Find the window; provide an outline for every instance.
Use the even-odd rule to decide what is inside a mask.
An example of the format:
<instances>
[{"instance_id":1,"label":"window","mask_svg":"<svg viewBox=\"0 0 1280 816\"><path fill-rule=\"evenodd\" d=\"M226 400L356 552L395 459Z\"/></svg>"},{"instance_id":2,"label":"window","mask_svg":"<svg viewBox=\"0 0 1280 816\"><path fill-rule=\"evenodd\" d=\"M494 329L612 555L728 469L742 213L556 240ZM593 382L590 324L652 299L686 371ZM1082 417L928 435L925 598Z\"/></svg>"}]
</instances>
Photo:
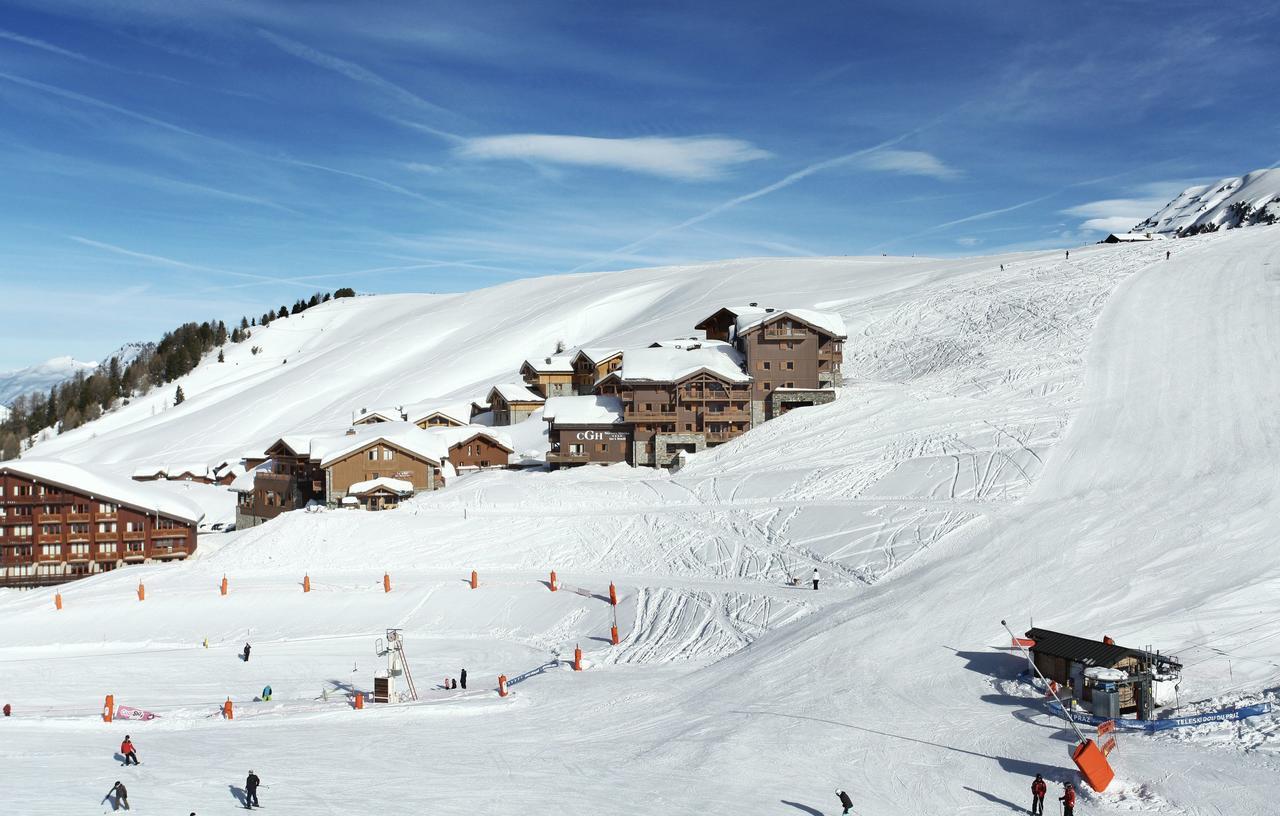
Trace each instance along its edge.
<instances>
[{"instance_id":1,"label":"window","mask_svg":"<svg viewBox=\"0 0 1280 816\"><path fill-rule=\"evenodd\" d=\"M368 461L376 461L378 455L377 448L373 448L366 452Z\"/></svg>"},{"instance_id":2,"label":"window","mask_svg":"<svg viewBox=\"0 0 1280 816\"><path fill-rule=\"evenodd\" d=\"M47 557L61 555L61 544L47 544L41 546L41 555Z\"/></svg>"},{"instance_id":3,"label":"window","mask_svg":"<svg viewBox=\"0 0 1280 816\"><path fill-rule=\"evenodd\" d=\"M73 535L87 535L89 532L89 525L86 523L73 523L69 525L69 532Z\"/></svg>"},{"instance_id":4,"label":"window","mask_svg":"<svg viewBox=\"0 0 1280 816\"><path fill-rule=\"evenodd\" d=\"M141 553L144 549L144 542L129 542L127 545L127 551L130 553Z\"/></svg>"},{"instance_id":5,"label":"window","mask_svg":"<svg viewBox=\"0 0 1280 816\"><path fill-rule=\"evenodd\" d=\"M90 505L86 504L76 504L71 507L71 512L79 514L86 514L90 513Z\"/></svg>"},{"instance_id":6,"label":"window","mask_svg":"<svg viewBox=\"0 0 1280 816\"><path fill-rule=\"evenodd\" d=\"M605 443L598 443L598 451L601 453L605 453L608 449L608 445Z\"/></svg>"},{"instance_id":7,"label":"window","mask_svg":"<svg viewBox=\"0 0 1280 816\"><path fill-rule=\"evenodd\" d=\"M792 361L786 361L785 366L786 370L793 370L794 368L794 362Z\"/></svg>"},{"instance_id":8,"label":"window","mask_svg":"<svg viewBox=\"0 0 1280 816\"><path fill-rule=\"evenodd\" d=\"M55 505L44 505L43 509L43 513L47 515L56 515L60 513L60 509Z\"/></svg>"},{"instance_id":9,"label":"window","mask_svg":"<svg viewBox=\"0 0 1280 816\"><path fill-rule=\"evenodd\" d=\"M144 530L144 523L139 521L128 521L126 524L126 531L131 532L140 532Z\"/></svg>"},{"instance_id":10,"label":"window","mask_svg":"<svg viewBox=\"0 0 1280 816\"><path fill-rule=\"evenodd\" d=\"M6 517L7 513L7 508L1 505L0 506L0 518Z\"/></svg>"},{"instance_id":11,"label":"window","mask_svg":"<svg viewBox=\"0 0 1280 816\"><path fill-rule=\"evenodd\" d=\"M113 503L99 502L97 512L101 514L114 514L118 508Z\"/></svg>"},{"instance_id":12,"label":"window","mask_svg":"<svg viewBox=\"0 0 1280 816\"><path fill-rule=\"evenodd\" d=\"M764 382L763 385L763 389L764 391L768 391L772 390L772 384L769 382Z\"/></svg>"},{"instance_id":13,"label":"window","mask_svg":"<svg viewBox=\"0 0 1280 816\"><path fill-rule=\"evenodd\" d=\"M89 555L90 545L87 543L70 544L71 555L84 557Z\"/></svg>"},{"instance_id":14,"label":"window","mask_svg":"<svg viewBox=\"0 0 1280 816\"><path fill-rule=\"evenodd\" d=\"M394 456L394 451L390 448L382 448L382 460L387 461L392 460Z\"/></svg>"},{"instance_id":15,"label":"window","mask_svg":"<svg viewBox=\"0 0 1280 816\"><path fill-rule=\"evenodd\" d=\"M61 524L41 524L41 535L61 535Z\"/></svg>"},{"instance_id":16,"label":"window","mask_svg":"<svg viewBox=\"0 0 1280 816\"><path fill-rule=\"evenodd\" d=\"M98 553L115 553L117 548L116 542L102 542L97 545Z\"/></svg>"},{"instance_id":17,"label":"window","mask_svg":"<svg viewBox=\"0 0 1280 816\"><path fill-rule=\"evenodd\" d=\"M786 382L785 384L784 382L784 387L789 388L794 388L795 386L793 382Z\"/></svg>"},{"instance_id":18,"label":"window","mask_svg":"<svg viewBox=\"0 0 1280 816\"><path fill-rule=\"evenodd\" d=\"M32 525L28 524L23 524L21 525L16 525L11 528L11 536L18 537L30 537L32 534Z\"/></svg>"},{"instance_id":19,"label":"window","mask_svg":"<svg viewBox=\"0 0 1280 816\"><path fill-rule=\"evenodd\" d=\"M761 369L766 370L770 370L771 366L771 362L766 360L761 362Z\"/></svg>"},{"instance_id":20,"label":"window","mask_svg":"<svg viewBox=\"0 0 1280 816\"><path fill-rule=\"evenodd\" d=\"M570 445L570 451L569 451L571 455L580 455L584 453L584 445L580 443L574 443Z\"/></svg>"},{"instance_id":21,"label":"window","mask_svg":"<svg viewBox=\"0 0 1280 816\"><path fill-rule=\"evenodd\" d=\"M693 430L693 425L690 423L686 423L685 426L685 431L688 432Z\"/></svg>"},{"instance_id":22,"label":"window","mask_svg":"<svg viewBox=\"0 0 1280 816\"><path fill-rule=\"evenodd\" d=\"M117 530L117 522L99 522L97 525L97 531L100 533L115 533Z\"/></svg>"}]
</instances>

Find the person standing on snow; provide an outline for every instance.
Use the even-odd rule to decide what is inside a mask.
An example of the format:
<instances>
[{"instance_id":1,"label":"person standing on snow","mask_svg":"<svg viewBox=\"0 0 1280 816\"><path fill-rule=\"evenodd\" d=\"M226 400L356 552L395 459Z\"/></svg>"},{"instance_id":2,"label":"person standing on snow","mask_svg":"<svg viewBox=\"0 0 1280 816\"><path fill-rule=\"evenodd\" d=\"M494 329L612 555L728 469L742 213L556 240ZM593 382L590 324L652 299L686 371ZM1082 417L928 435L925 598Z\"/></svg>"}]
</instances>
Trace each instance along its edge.
<instances>
[{"instance_id":1,"label":"person standing on snow","mask_svg":"<svg viewBox=\"0 0 1280 816\"><path fill-rule=\"evenodd\" d=\"M818 569L815 567L812 574L812 587L814 591L818 590L820 577Z\"/></svg>"},{"instance_id":2,"label":"person standing on snow","mask_svg":"<svg viewBox=\"0 0 1280 816\"><path fill-rule=\"evenodd\" d=\"M1059 799L1063 804L1063 816L1073 816L1074 810L1074 805L1076 801L1076 794L1074 788L1070 782L1064 784L1064 795Z\"/></svg>"},{"instance_id":3,"label":"person standing on snow","mask_svg":"<svg viewBox=\"0 0 1280 816\"><path fill-rule=\"evenodd\" d=\"M136 750L129 735L126 735L120 747L120 751L124 759L123 764L126 766L130 764L130 760L132 760L132 764L136 765L140 764L136 755Z\"/></svg>"},{"instance_id":4,"label":"person standing on snow","mask_svg":"<svg viewBox=\"0 0 1280 816\"><path fill-rule=\"evenodd\" d=\"M246 800L246 808L250 808L254 806L260 807L257 794L257 790L260 784L260 779L251 769L245 782Z\"/></svg>"},{"instance_id":5,"label":"person standing on snow","mask_svg":"<svg viewBox=\"0 0 1280 816\"><path fill-rule=\"evenodd\" d=\"M841 789L837 789L836 794L843 809L842 814L846 816L851 813L853 805L850 797L847 792Z\"/></svg>"},{"instance_id":6,"label":"person standing on snow","mask_svg":"<svg viewBox=\"0 0 1280 816\"><path fill-rule=\"evenodd\" d=\"M464 667L460 672L460 685L462 690L466 690L467 686L467 672Z\"/></svg>"},{"instance_id":7,"label":"person standing on snow","mask_svg":"<svg viewBox=\"0 0 1280 816\"><path fill-rule=\"evenodd\" d=\"M1031 814L1036 815L1043 816L1044 810L1044 798L1047 792L1047 786L1041 774L1037 774L1031 785L1031 789L1033 796L1033 801Z\"/></svg>"},{"instance_id":8,"label":"person standing on snow","mask_svg":"<svg viewBox=\"0 0 1280 816\"><path fill-rule=\"evenodd\" d=\"M246 642L243 650L242 657L243 661L247 663L249 660L251 648L249 643Z\"/></svg>"},{"instance_id":9,"label":"person standing on snow","mask_svg":"<svg viewBox=\"0 0 1280 816\"><path fill-rule=\"evenodd\" d=\"M130 810L130 806L127 798L127 791L125 787L120 781L116 781L111 789L105 798L111 798L114 794L113 810L120 810L122 806L126 810Z\"/></svg>"}]
</instances>

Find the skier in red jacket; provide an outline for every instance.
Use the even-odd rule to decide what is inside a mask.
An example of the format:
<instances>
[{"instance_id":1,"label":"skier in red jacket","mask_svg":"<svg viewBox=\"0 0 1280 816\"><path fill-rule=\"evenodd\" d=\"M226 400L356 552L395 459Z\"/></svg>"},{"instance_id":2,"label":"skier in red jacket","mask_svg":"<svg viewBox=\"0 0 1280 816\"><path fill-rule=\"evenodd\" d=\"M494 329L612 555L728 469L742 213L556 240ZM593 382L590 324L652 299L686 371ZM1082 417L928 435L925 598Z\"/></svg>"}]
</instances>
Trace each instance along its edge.
<instances>
[{"instance_id":1,"label":"skier in red jacket","mask_svg":"<svg viewBox=\"0 0 1280 816\"><path fill-rule=\"evenodd\" d=\"M1044 798L1047 792L1047 785L1043 779L1041 774L1037 774L1031 785L1031 789L1033 796L1033 802L1031 812L1034 816L1043 816L1044 810Z\"/></svg>"},{"instance_id":2,"label":"skier in red jacket","mask_svg":"<svg viewBox=\"0 0 1280 816\"><path fill-rule=\"evenodd\" d=\"M136 750L129 735L126 736L121 744L120 751L124 758L124 766L130 764L130 759L134 765L140 764L136 755Z\"/></svg>"},{"instance_id":3,"label":"skier in red jacket","mask_svg":"<svg viewBox=\"0 0 1280 816\"><path fill-rule=\"evenodd\" d=\"M1064 786L1064 795L1059 799L1063 804L1063 816L1073 816L1073 811L1076 800L1076 794L1072 784L1068 782Z\"/></svg>"}]
</instances>

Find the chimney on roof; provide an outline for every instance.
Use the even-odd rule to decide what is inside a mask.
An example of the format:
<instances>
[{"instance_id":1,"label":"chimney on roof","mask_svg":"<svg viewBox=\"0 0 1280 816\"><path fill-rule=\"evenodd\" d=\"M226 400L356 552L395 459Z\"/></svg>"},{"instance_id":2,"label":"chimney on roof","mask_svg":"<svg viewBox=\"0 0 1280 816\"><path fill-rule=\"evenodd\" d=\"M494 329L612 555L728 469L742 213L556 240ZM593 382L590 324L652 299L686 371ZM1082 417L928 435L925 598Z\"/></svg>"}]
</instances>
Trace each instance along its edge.
<instances>
[{"instance_id":1,"label":"chimney on roof","mask_svg":"<svg viewBox=\"0 0 1280 816\"><path fill-rule=\"evenodd\" d=\"M776 310L775 309L770 307L768 307L764 309L766 313L772 313Z\"/></svg>"},{"instance_id":2,"label":"chimney on roof","mask_svg":"<svg viewBox=\"0 0 1280 816\"><path fill-rule=\"evenodd\" d=\"M356 430L352 427L346 431L346 435L349 436L356 435Z\"/></svg>"},{"instance_id":3,"label":"chimney on roof","mask_svg":"<svg viewBox=\"0 0 1280 816\"><path fill-rule=\"evenodd\" d=\"M546 357L545 359L545 363L549 365L551 362L551 357Z\"/></svg>"}]
</instances>

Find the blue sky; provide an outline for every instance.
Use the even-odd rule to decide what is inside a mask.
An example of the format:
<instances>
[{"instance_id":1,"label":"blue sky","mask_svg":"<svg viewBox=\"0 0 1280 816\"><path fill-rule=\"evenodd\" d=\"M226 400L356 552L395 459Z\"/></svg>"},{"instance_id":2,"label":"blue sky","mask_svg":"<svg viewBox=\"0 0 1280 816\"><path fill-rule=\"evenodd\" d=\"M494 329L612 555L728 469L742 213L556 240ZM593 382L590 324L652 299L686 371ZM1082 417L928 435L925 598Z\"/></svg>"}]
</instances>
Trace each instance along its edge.
<instances>
[{"instance_id":1,"label":"blue sky","mask_svg":"<svg viewBox=\"0 0 1280 816\"><path fill-rule=\"evenodd\" d=\"M1263 2L1227 13L1202 2L957 3L904 1L847 3L396 3L149 0L23 0L0 5L0 370L62 354L93 360L127 340L150 339L183 320L248 315L342 284L373 292L464 290L533 275L761 255L960 254L1085 243L1140 220L1190 183L1247 172L1280 161L1280 116L1274 97L1280 17Z\"/></svg>"}]
</instances>

